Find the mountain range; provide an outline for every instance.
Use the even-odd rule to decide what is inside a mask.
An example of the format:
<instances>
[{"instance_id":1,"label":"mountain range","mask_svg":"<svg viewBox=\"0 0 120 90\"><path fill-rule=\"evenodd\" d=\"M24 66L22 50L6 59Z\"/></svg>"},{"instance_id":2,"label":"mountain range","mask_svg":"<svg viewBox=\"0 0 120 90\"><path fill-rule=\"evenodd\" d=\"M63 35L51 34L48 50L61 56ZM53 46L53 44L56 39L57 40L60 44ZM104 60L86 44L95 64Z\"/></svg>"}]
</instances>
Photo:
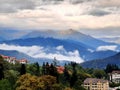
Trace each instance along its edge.
<instances>
[{"instance_id":1,"label":"mountain range","mask_svg":"<svg viewBox=\"0 0 120 90\"><path fill-rule=\"evenodd\" d=\"M36 30L30 31L17 31L11 30L13 31L10 31L15 33L10 33L9 34L10 30L2 31L3 34L1 36L0 34L0 45L1 45L5 44L10 46L11 45L22 47L30 47L32 46L41 47L46 50L40 50L45 52L35 52L39 55L42 55L39 53L43 53L49 56L50 55L55 55L60 56L67 57L67 58L63 58L61 59L64 61L70 61L68 60L67 59L70 55L74 55L73 56L71 59L75 59L73 58L74 57L78 57L84 60L84 62L94 60L103 60L104 58L108 58L112 56L117 54L119 52L119 48L120 48L119 44L111 43L100 40L92 37L88 35L86 35L80 32L71 29L69 30L65 30L61 31L57 30L46 30L34 31ZM39 59L38 58L37 56L37 60L36 59L34 56L32 57L30 53L30 55L26 53L24 53L24 55L19 54L11 55L18 57L17 55L21 56L22 58L26 54L28 57L25 56L27 58L31 60L32 62L34 57L36 61ZM52 60L48 56L46 60ZM59 48L57 47L63 47L58 50L55 48ZM4 53L0 52L2 54L8 53L7 52L7 51ZM31 54L35 56L37 54ZM43 60L46 57L42 57ZM22 52L18 51L16 51L20 53ZM73 51L78 51L77 53ZM5 33L5 36L3 35ZM9 48L5 49L6 50ZM17 36L18 34L18 38ZM28 58L29 56L30 58ZM30 59L31 57L32 59ZM14 48L13 49L14 51ZM114 49L111 49L112 48ZM61 49L63 50L60 50ZM68 53L70 54L67 54ZM76 60L73 60L74 61Z\"/></svg>"},{"instance_id":2,"label":"mountain range","mask_svg":"<svg viewBox=\"0 0 120 90\"><path fill-rule=\"evenodd\" d=\"M85 68L96 68L103 69L109 64L115 64L119 66L120 66L120 53L118 53L114 55L107 58L95 60L89 61L87 61L86 62L79 64Z\"/></svg>"}]
</instances>

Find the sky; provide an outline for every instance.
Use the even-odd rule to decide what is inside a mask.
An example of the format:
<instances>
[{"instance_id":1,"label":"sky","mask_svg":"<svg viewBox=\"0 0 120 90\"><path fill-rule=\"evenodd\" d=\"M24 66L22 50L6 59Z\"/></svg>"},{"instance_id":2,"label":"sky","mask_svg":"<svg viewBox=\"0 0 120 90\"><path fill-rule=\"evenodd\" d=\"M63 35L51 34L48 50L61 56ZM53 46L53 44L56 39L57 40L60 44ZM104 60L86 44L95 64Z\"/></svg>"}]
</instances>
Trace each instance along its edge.
<instances>
[{"instance_id":1,"label":"sky","mask_svg":"<svg viewBox=\"0 0 120 90\"><path fill-rule=\"evenodd\" d=\"M60 30L64 30L73 29L82 32L92 35L96 37L106 36L106 35L110 37L111 36L119 36L120 32L119 30L120 28L120 0L0 0L0 27L3 28L12 28L22 30L42 30L49 29Z\"/></svg>"}]
</instances>

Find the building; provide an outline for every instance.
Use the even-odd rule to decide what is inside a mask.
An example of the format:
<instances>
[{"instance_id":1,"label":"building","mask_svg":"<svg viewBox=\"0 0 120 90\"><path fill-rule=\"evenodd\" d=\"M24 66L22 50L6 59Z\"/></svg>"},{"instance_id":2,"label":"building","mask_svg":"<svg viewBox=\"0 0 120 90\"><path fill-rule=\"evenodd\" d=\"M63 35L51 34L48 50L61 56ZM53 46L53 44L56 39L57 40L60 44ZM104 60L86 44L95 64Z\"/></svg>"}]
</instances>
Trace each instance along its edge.
<instances>
[{"instance_id":1,"label":"building","mask_svg":"<svg viewBox=\"0 0 120 90\"><path fill-rule=\"evenodd\" d=\"M2 58L6 61L10 63L15 64L16 62L22 64L27 64L28 62L28 60L24 59L18 60L14 57L6 56L4 55L0 55L1 56L2 56Z\"/></svg>"},{"instance_id":2,"label":"building","mask_svg":"<svg viewBox=\"0 0 120 90\"><path fill-rule=\"evenodd\" d=\"M120 83L120 70L116 71L111 71L113 72L109 74L109 78L111 82L118 83Z\"/></svg>"},{"instance_id":3,"label":"building","mask_svg":"<svg viewBox=\"0 0 120 90\"><path fill-rule=\"evenodd\" d=\"M14 57L7 56L1 55L5 61L9 62L10 63L15 64L16 62L16 58Z\"/></svg>"},{"instance_id":4,"label":"building","mask_svg":"<svg viewBox=\"0 0 120 90\"><path fill-rule=\"evenodd\" d=\"M85 79L83 84L84 88L86 88L88 90L109 90L109 84L108 80L99 79L93 78L88 78L86 79Z\"/></svg>"},{"instance_id":5,"label":"building","mask_svg":"<svg viewBox=\"0 0 120 90\"><path fill-rule=\"evenodd\" d=\"M63 73L65 68L62 66L57 66L56 69L57 67L57 71L60 75L61 74Z\"/></svg>"},{"instance_id":6,"label":"building","mask_svg":"<svg viewBox=\"0 0 120 90\"><path fill-rule=\"evenodd\" d=\"M21 64L27 64L29 62L25 59L22 59L17 61Z\"/></svg>"}]
</instances>

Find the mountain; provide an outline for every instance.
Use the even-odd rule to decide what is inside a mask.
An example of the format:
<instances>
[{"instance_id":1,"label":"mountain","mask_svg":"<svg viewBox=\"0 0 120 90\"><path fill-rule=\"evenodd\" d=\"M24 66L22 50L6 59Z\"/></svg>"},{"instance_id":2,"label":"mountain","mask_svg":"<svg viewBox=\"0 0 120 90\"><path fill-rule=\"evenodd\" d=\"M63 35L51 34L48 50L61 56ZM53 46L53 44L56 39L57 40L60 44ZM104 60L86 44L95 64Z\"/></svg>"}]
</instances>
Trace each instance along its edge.
<instances>
[{"instance_id":1,"label":"mountain","mask_svg":"<svg viewBox=\"0 0 120 90\"><path fill-rule=\"evenodd\" d=\"M118 53L114 55L104 59L101 59L88 61L85 62L80 64L82 66L86 68L105 68L107 64L115 64L119 66L120 66L120 53Z\"/></svg>"},{"instance_id":2,"label":"mountain","mask_svg":"<svg viewBox=\"0 0 120 90\"><path fill-rule=\"evenodd\" d=\"M6 40L10 40L17 39L22 37L28 33L29 33L29 31L23 30L17 30L5 28L0 28L0 41Z\"/></svg>"},{"instance_id":3,"label":"mountain","mask_svg":"<svg viewBox=\"0 0 120 90\"><path fill-rule=\"evenodd\" d=\"M4 41L0 42L2 44L4 43L9 45L13 45L26 46L31 46L36 45L34 46L39 46L43 47L47 49L51 49L49 50L47 50L46 53L54 53L56 52L54 48L58 47L59 46L63 46L66 51L68 52L76 50L78 50L80 54L80 58L81 56L85 61L87 60L100 59L111 56L117 53L114 51L107 50L105 51L94 51L95 50L91 47L87 45L80 42L75 41L71 40L63 39L65 40L59 39L49 38L37 37L35 38L20 39L12 40ZM93 51L92 53L90 50L94 50Z\"/></svg>"},{"instance_id":4,"label":"mountain","mask_svg":"<svg viewBox=\"0 0 120 90\"><path fill-rule=\"evenodd\" d=\"M6 40L2 37L0 37L0 41L4 41Z\"/></svg>"},{"instance_id":5,"label":"mountain","mask_svg":"<svg viewBox=\"0 0 120 90\"><path fill-rule=\"evenodd\" d=\"M118 45L116 44L107 42L101 41L103 40L96 39L88 35L86 35L78 31L77 31L70 29L71 30L66 30L59 31L57 30L58 31L54 30L38 31L33 31L29 33L22 37L24 39L28 38L43 37L49 37L57 39L63 39L61 40L65 39L72 40L78 42L79 42L92 48L93 49L95 49L100 46L111 45Z\"/></svg>"}]
</instances>

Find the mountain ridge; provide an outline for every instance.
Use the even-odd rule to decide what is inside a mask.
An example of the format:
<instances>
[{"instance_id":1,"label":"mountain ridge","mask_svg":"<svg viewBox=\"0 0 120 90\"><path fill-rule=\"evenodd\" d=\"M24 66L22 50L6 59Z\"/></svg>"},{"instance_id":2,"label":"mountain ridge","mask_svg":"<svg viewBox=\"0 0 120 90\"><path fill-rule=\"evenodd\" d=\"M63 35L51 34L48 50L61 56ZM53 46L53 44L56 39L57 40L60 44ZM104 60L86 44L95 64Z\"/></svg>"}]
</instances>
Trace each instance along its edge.
<instances>
[{"instance_id":1,"label":"mountain ridge","mask_svg":"<svg viewBox=\"0 0 120 90\"><path fill-rule=\"evenodd\" d=\"M102 69L106 67L108 63L109 64L115 64L119 66L120 66L120 52L112 56L102 59L95 60L87 61L86 62L79 64L82 66L86 68L101 68L99 69L103 68Z\"/></svg>"}]
</instances>

